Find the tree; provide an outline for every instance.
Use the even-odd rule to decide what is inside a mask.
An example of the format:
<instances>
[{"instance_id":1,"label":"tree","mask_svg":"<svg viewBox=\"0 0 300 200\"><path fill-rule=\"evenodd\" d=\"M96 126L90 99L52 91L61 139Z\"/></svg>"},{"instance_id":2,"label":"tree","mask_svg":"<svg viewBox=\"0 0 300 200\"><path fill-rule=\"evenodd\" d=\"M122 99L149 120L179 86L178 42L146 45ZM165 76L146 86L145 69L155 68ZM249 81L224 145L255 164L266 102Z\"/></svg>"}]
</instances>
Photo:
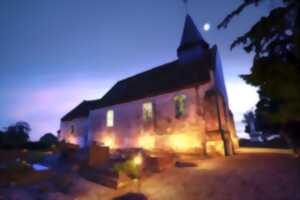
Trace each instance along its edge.
<instances>
[{"instance_id":1,"label":"tree","mask_svg":"<svg viewBox=\"0 0 300 200\"><path fill-rule=\"evenodd\" d=\"M3 140L4 132L0 130L0 145L4 144L3 143Z\"/></svg>"},{"instance_id":2,"label":"tree","mask_svg":"<svg viewBox=\"0 0 300 200\"><path fill-rule=\"evenodd\" d=\"M29 139L29 133L31 130L30 125L26 122L20 121L15 124L11 125L10 126L6 128L6 130L3 134L3 143L14 147L18 147L21 145L25 144Z\"/></svg>"},{"instance_id":3,"label":"tree","mask_svg":"<svg viewBox=\"0 0 300 200\"><path fill-rule=\"evenodd\" d=\"M39 142L44 143L50 146L54 144L58 144L58 139L54 134L50 133L47 133L41 137L39 141Z\"/></svg>"},{"instance_id":4,"label":"tree","mask_svg":"<svg viewBox=\"0 0 300 200\"><path fill-rule=\"evenodd\" d=\"M27 133L28 135L31 130L31 128L29 124L29 123L22 121L20 121L16 123L15 126L18 132Z\"/></svg>"},{"instance_id":5,"label":"tree","mask_svg":"<svg viewBox=\"0 0 300 200\"><path fill-rule=\"evenodd\" d=\"M291 120L294 123L300 123L300 86L299 82L300 78L300 28L299 30L300 19L299 14L300 4L298 0L282 0L282 6L271 10L268 16L262 18L247 32L243 35L237 38L231 45L231 49L241 44L247 53L254 52L255 54L250 74L240 76L249 84L258 87L260 99L255 112L256 116L260 123L257 128L264 130L270 128L285 134L288 129L284 128ZM246 8L251 5L259 6L263 2L271 0L244 0L242 4L225 18L218 26L218 28L226 28L232 19L241 13Z\"/></svg>"},{"instance_id":6,"label":"tree","mask_svg":"<svg viewBox=\"0 0 300 200\"><path fill-rule=\"evenodd\" d=\"M256 130L261 132L266 135L271 134L279 134L280 127L280 123L269 120L268 119L269 117L267 116L272 115L272 114L277 112L279 105L279 103L274 100L272 100L269 98L263 97L262 95L258 95L260 96L260 99L256 105L255 113L256 123Z\"/></svg>"},{"instance_id":7,"label":"tree","mask_svg":"<svg viewBox=\"0 0 300 200\"><path fill-rule=\"evenodd\" d=\"M253 130L252 131L254 124L255 126L255 116L253 112L254 111L249 111L245 113L243 117L245 118L241 121L245 124L245 132L249 134L250 135L251 135Z\"/></svg>"}]
</instances>

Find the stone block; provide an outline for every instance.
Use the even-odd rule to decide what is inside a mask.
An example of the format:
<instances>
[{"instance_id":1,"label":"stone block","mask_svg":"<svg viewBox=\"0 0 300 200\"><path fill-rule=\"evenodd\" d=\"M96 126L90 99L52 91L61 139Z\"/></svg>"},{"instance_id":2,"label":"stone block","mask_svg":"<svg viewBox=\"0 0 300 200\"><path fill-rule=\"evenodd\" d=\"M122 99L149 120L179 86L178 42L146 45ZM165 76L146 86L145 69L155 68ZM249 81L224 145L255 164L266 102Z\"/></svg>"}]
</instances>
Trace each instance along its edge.
<instances>
[{"instance_id":1,"label":"stone block","mask_svg":"<svg viewBox=\"0 0 300 200\"><path fill-rule=\"evenodd\" d=\"M172 165L173 167L175 162L174 157L170 156L150 156L145 158L145 169L154 172L159 172L172 167Z\"/></svg>"},{"instance_id":2,"label":"stone block","mask_svg":"<svg viewBox=\"0 0 300 200\"><path fill-rule=\"evenodd\" d=\"M109 159L109 147L101 146L96 143L92 143L89 150L89 158L88 165L91 167L98 167L102 165L103 164L107 163Z\"/></svg>"},{"instance_id":3,"label":"stone block","mask_svg":"<svg viewBox=\"0 0 300 200\"><path fill-rule=\"evenodd\" d=\"M224 156L224 145L222 140L218 140L216 141L208 141L206 144L206 150L208 155L211 156Z\"/></svg>"}]
</instances>

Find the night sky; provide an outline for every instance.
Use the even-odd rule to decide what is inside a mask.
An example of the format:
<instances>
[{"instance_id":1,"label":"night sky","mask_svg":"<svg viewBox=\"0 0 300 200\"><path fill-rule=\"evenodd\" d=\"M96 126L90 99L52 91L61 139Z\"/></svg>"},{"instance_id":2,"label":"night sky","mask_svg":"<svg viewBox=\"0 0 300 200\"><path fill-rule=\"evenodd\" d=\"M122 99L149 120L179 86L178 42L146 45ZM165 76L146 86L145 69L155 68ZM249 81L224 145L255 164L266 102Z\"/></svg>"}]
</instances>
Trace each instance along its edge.
<instances>
[{"instance_id":1,"label":"night sky","mask_svg":"<svg viewBox=\"0 0 300 200\"><path fill-rule=\"evenodd\" d=\"M4 127L19 120L23 120L31 123L32 131L30 136L33 141L49 131L55 133L59 128L60 118L83 100L100 98L116 81L176 59L176 50L179 45L186 13L182 1L178 0L77 0L0 0L0 72L1 76L0 93L0 127ZM207 42L218 45L222 60L231 109L234 113L238 131L244 130L241 123L242 114L253 107L257 100L256 90L243 82L237 75L248 73L251 65L252 56L246 53L239 47L230 52L230 43L237 37L249 29L260 17L268 12L274 5L266 4L258 8L252 7L235 19L226 30L217 30L216 26L225 16L241 2L240 0L211 0L207 1L189 0L189 12ZM211 29L206 32L202 29L205 23L211 23Z\"/></svg>"}]
</instances>

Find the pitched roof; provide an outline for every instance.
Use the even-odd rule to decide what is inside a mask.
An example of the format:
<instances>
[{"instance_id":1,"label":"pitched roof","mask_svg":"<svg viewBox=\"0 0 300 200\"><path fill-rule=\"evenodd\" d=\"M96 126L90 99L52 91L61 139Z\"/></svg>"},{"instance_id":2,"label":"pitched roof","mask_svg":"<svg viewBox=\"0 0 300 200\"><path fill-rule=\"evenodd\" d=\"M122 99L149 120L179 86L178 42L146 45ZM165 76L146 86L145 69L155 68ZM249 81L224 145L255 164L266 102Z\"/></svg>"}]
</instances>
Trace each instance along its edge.
<instances>
[{"instance_id":1,"label":"pitched roof","mask_svg":"<svg viewBox=\"0 0 300 200\"><path fill-rule=\"evenodd\" d=\"M89 101L84 101L82 102L68 113L64 116L63 116L61 120L64 121L70 121L70 120L82 117L87 117L89 113L90 110L94 108L99 100L93 100Z\"/></svg>"},{"instance_id":2,"label":"pitched roof","mask_svg":"<svg viewBox=\"0 0 300 200\"><path fill-rule=\"evenodd\" d=\"M177 60L157 67L117 82L100 100L84 101L72 110L62 118L62 121L69 121L76 118L88 116L90 110L127 102L147 97L154 96L184 88L190 87L194 85L204 83L210 80L209 72L209 68L215 68L215 52L214 48L209 49L209 46L200 33L194 23L191 17L187 14L185 21L184 29L180 45L177 51L180 52L198 45L204 48L204 54L196 58L192 62L186 63Z\"/></svg>"},{"instance_id":3,"label":"pitched roof","mask_svg":"<svg viewBox=\"0 0 300 200\"><path fill-rule=\"evenodd\" d=\"M210 80L209 74L209 70L208 70L212 63L209 59L201 59L187 65L182 64L177 60L152 69L120 81L115 84L109 92L105 94L101 100L99 101L97 106L98 108L126 102L143 98L153 96L159 95L164 93L174 91L183 88L189 87L193 85L202 83L206 82Z\"/></svg>"},{"instance_id":4,"label":"pitched roof","mask_svg":"<svg viewBox=\"0 0 300 200\"><path fill-rule=\"evenodd\" d=\"M114 105L157 95L178 90L207 82L210 80L209 69L214 67L214 50L210 49L199 59L191 63L187 64L182 63L177 60L157 67L125 79L117 82L100 100L84 101L62 118L62 121L68 121L76 118L88 116L90 110Z\"/></svg>"},{"instance_id":5,"label":"pitched roof","mask_svg":"<svg viewBox=\"0 0 300 200\"><path fill-rule=\"evenodd\" d=\"M194 23L190 15L186 15L185 24L184 23L184 28L180 44L178 51L181 51L188 48L192 47L196 45L199 45L205 48L208 48L209 45L208 44L203 38L201 34Z\"/></svg>"}]
</instances>

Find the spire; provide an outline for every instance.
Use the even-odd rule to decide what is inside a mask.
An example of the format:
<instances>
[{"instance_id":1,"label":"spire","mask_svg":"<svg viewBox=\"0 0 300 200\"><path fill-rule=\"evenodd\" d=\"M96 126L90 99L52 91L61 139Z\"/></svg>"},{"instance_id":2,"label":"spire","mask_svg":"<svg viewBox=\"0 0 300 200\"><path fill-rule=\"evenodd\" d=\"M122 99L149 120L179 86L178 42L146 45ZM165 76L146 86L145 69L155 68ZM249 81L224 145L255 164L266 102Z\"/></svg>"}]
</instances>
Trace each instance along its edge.
<instances>
[{"instance_id":1,"label":"spire","mask_svg":"<svg viewBox=\"0 0 300 200\"><path fill-rule=\"evenodd\" d=\"M201 34L198 30L193 21L190 15L187 14L186 16L184 28L181 40L180 46L179 46L178 50L183 49L196 45L200 45L205 48L208 48L208 44L207 43L203 38Z\"/></svg>"},{"instance_id":2,"label":"spire","mask_svg":"<svg viewBox=\"0 0 300 200\"><path fill-rule=\"evenodd\" d=\"M185 20L184 28L181 40L180 45L177 50L177 53L179 58L183 56L187 53L191 55L191 51L198 51L198 53L200 53L199 51L203 51L209 48L209 47L208 43L204 40L201 34L194 23L190 15L188 14L187 13Z\"/></svg>"}]
</instances>

